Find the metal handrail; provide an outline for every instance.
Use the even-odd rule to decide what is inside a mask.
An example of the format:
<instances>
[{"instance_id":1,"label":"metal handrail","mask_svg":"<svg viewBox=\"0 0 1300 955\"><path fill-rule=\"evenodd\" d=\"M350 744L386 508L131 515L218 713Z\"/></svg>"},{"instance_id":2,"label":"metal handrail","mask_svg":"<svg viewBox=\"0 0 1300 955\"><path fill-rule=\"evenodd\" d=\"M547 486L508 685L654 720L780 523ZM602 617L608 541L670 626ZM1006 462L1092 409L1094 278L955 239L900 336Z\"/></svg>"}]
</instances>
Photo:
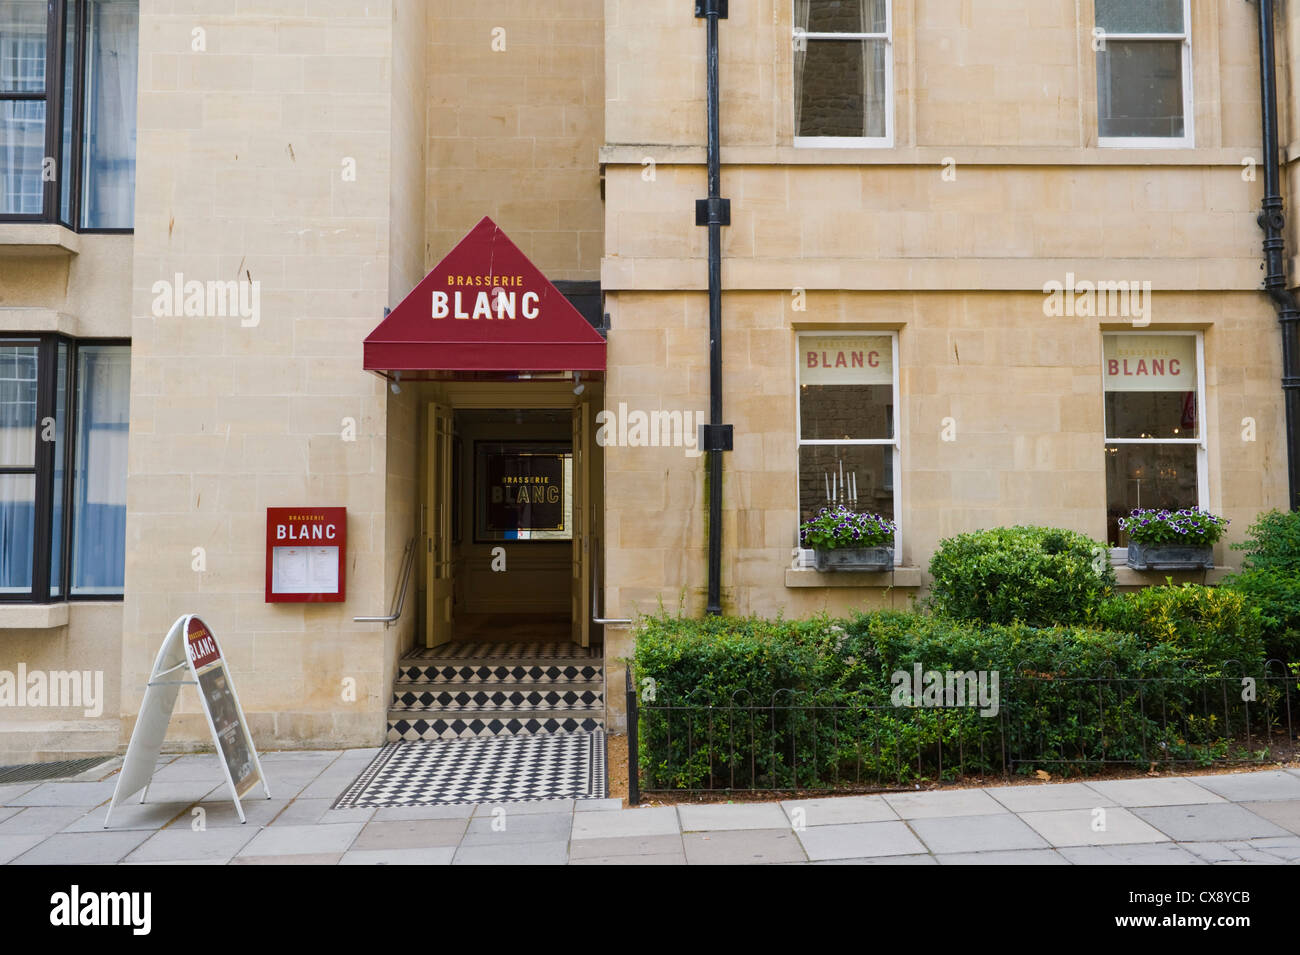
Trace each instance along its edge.
<instances>
[{"instance_id":1,"label":"metal handrail","mask_svg":"<svg viewBox=\"0 0 1300 955\"><path fill-rule=\"evenodd\" d=\"M415 554L415 540L413 536L408 542L404 552L403 569L401 573L402 579L400 590L396 597L396 609L387 616L354 616L354 622L381 622L385 624L385 629L399 618L402 614Z\"/></svg>"},{"instance_id":2,"label":"metal handrail","mask_svg":"<svg viewBox=\"0 0 1300 955\"><path fill-rule=\"evenodd\" d=\"M592 546L593 579L592 592L592 623L604 625L609 624L632 624L632 619L614 618L601 618L598 606L598 599L603 589L601 582L600 550L599 546Z\"/></svg>"}]
</instances>

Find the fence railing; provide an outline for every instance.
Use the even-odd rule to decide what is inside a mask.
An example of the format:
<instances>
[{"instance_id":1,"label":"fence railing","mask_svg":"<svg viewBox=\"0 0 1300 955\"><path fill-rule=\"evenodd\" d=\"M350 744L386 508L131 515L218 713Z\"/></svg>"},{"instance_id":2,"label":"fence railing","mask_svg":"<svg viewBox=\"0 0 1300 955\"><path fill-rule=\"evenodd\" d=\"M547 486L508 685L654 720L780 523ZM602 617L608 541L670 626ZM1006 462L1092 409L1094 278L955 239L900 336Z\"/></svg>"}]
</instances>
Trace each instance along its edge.
<instances>
[{"instance_id":1,"label":"fence railing","mask_svg":"<svg viewBox=\"0 0 1300 955\"><path fill-rule=\"evenodd\" d=\"M697 692L675 695L662 686L638 694L630 666L627 675L629 801L636 804L644 793L876 791L914 786L917 782L974 777L1008 777L1041 769L1055 776L1088 775L1123 766L1166 769L1268 761L1295 749L1300 692L1293 669L1272 660L1260 673L1206 675L1190 673L1137 678L1105 673L1084 678L1022 668L999 675L993 693L979 697L974 683L941 689L900 705L880 690L847 696L779 689L761 700L742 690L721 701L700 699Z\"/></svg>"}]
</instances>

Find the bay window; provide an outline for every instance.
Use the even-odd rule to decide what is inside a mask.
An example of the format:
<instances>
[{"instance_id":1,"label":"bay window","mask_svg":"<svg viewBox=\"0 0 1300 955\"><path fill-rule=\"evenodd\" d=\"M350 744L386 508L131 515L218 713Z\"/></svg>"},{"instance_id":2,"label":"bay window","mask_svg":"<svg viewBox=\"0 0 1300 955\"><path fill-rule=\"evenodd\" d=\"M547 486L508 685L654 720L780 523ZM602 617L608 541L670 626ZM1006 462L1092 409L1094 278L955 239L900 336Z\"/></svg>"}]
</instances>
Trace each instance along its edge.
<instances>
[{"instance_id":1,"label":"bay window","mask_svg":"<svg viewBox=\"0 0 1300 955\"><path fill-rule=\"evenodd\" d=\"M1127 538L1119 528L1118 520L1138 508L1177 510L1192 506L1208 508L1207 453L1203 413L1203 344L1199 333L1107 333L1103 335L1103 377L1108 539L1111 547L1127 546Z\"/></svg>"},{"instance_id":2,"label":"bay window","mask_svg":"<svg viewBox=\"0 0 1300 955\"><path fill-rule=\"evenodd\" d=\"M81 231L122 231L133 227L138 49L138 0L5 0L0 5L0 218L10 221L56 222Z\"/></svg>"},{"instance_id":3,"label":"bay window","mask_svg":"<svg viewBox=\"0 0 1300 955\"><path fill-rule=\"evenodd\" d=\"M113 342L79 342L48 335L0 339L0 601L46 602L70 598L116 596L122 593L125 555L126 459L129 394L129 345Z\"/></svg>"},{"instance_id":4,"label":"bay window","mask_svg":"<svg viewBox=\"0 0 1300 955\"><path fill-rule=\"evenodd\" d=\"M822 332L800 334L797 339L798 355L797 422L799 523L813 519L823 507L842 504L854 511L875 513L896 521L895 489L898 485L899 451L897 420L897 339L894 333L858 333ZM895 541L895 555L900 554L901 526Z\"/></svg>"}]
</instances>

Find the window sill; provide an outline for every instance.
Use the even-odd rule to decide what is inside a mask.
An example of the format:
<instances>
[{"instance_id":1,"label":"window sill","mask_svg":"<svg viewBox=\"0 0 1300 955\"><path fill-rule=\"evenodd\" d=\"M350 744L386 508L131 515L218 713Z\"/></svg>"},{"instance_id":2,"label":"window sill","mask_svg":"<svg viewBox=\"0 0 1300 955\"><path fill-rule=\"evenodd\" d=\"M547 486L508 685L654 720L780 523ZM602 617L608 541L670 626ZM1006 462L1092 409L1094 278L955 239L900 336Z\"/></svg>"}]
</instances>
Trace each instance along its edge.
<instances>
[{"instance_id":1,"label":"window sill","mask_svg":"<svg viewBox=\"0 0 1300 955\"><path fill-rule=\"evenodd\" d=\"M1156 586L1164 584L1166 577L1171 578L1176 585L1187 582L1209 585L1215 585L1232 572L1234 568L1219 566L1206 570L1163 571L1159 570L1141 571L1135 570L1125 565L1114 566L1117 587L1137 587Z\"/></svg>"},{"instance_id":2,"label":"window sill","mask_svg":"<svg viewBox=\"0 0 1300 955\"><path fill-rule=\"evenodd\" d=\"M0 224L0 254L30 256L53 255L75 255L80 253L80 238L76 233L61 225L46 223L9 222Z\"/></svg>"},{"instance_id":3,"label":"window sill","mask_svg":"<svg viewBox=\"0 0 1300 955\"><path fill-rule=\"evenodd\" d=\"M25 630L53 629L67 626L69 619L69 605L65 602L49 604L10 604L0 605L0 630L10 629Z\"/></svg>"},{"instance_id":4,"label":"window sill","mask_svg":"<svg viewBox=\"0 0 1300 955\"><path fill-rule=\"evenodd\" d=\"M841 587L920 588L923 584L924 574L919 567L896 566L892 571L876 572L849 572L845 571L821 572L811 568L789 569L785 570L785 587L790 588L837 588Z\"/></svg>"}]
</instances>

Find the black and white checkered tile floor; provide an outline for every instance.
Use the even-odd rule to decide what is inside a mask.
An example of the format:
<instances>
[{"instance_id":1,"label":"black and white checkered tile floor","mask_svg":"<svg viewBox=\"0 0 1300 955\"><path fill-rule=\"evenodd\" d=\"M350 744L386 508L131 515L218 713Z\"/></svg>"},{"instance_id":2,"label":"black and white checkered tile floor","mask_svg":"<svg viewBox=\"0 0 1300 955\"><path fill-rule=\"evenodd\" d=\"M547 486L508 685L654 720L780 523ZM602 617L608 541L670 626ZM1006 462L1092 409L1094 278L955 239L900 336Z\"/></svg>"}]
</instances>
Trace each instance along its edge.
<instances>
[{"instance_id":1,"label":"black and white checkered tile floor","mask_svg":"<svg viewBox=\"0 0 1300 955\"><path fill-rule=\"evenodd\" d=\"M495 737L389 743L334 804L334 808L374 808L472 803L517 802L567 798L596 799L607 796L604 731L533 736Z\"/></svg>"}]
</instances>

